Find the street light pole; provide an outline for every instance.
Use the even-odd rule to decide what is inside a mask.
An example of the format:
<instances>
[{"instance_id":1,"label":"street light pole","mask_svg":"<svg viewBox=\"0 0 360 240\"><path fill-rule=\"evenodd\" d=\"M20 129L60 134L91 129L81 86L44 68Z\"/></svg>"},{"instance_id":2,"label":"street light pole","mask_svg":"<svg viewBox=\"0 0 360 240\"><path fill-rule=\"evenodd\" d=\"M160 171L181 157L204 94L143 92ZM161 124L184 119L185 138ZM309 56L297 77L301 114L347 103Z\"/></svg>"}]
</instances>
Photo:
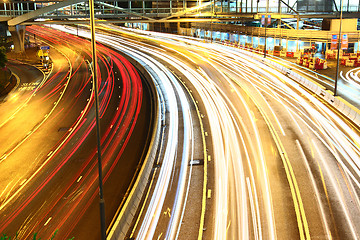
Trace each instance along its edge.
<instances>
[{"instance_id":1,"label":"street light pole","mask_svg":"<svg viewBox=\"0 0 360 240\"><path fill-rule=\"evenodd\" d=\"M213 17L215 9L215 5L213 2L211 9L211 17L210 28L211 36L210 43L212 43L213 39L213 27L212 25Z\"/></svg>"},{"instance_id":2,"label":"street light pole","mask_svg":"<svg viewBox=\"0 0 360 240\"><path fill-rule=\"evenodd\" d=\"M264 58L266 58L266 53L267 37L267 30L268 14L268 10L269 0L266 0L266 8L265 23L265 37L264 52Z\"/></svg>"},{"instance_id":3,"label":"street light pole","mask_svg":"<svg viewBox=\"0 0 360 240\"><path fill-rule=\"evenodd\" d=\"M266 49L267 35L267 18L265 14L265 37L264 52L264 58L266 58Z\"/></svg>"},{"instance_id":4,"label":"street light pole","mask_svg":"<svg viewBox=\"0 0 360 240\"><path fill-rule=\"evenodd\" d=\"M340 56L341 42L342 36L341 38L342 32L342 18L343 4L343 0L341 0L340 18L339 31L338 41L337 58L336 76L335 81L334 96L338 95L337 94L338 77L339 73L339 60Z\"/></svg>"},{"instance_id":5,"label":"street light pole","mask_svg":"<svg viewBox=\"0 0 360 240\"><path fill-rule=\"evenodd\" d=\"M105 212L105 204L103 196L102 168L101 159L101 144L100 137L101 139L100 130L99 105L98 89L97 72L97 61L96 50L95 29L94 6L94 0L89 0L90 14L91 35L92 55L92 71L94 87L95 95L96 119L97 142L98 156L98 169L99 185L100 211L101 233L101 240L106 240Z\"/></svg>"}]
</instances>

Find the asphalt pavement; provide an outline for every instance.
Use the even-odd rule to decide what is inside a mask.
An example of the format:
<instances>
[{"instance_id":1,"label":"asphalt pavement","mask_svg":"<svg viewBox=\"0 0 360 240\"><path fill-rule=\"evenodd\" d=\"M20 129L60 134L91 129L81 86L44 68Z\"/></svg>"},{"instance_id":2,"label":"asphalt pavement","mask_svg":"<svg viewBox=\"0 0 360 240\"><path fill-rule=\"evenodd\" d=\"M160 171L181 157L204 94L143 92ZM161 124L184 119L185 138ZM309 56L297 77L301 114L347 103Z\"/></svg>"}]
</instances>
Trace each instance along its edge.
<instances>
[{"instance_id":1,"label":"asphalt pavement","mask_svg":"<svg viewBox=\"0 0 360 240\"><path fill-rule=\"evenodd\" d=\"M0 175L0 232L12 237L19 232L19 239L29 239L35 231L42 239L49 239L58 228L56 238L100 239L100 226L99 222L96 141L94 113L93 83L87 61L90 47L85 46L88 42L82 39L68 36L59 39L61 34L42 27L27 28L47 37L48 43L52 45L50 53L54 60L54 65L47 75L40 68L32 67L33 75L26 66L39 64L37 57L29 53L36 53L36 48L27 51L26 55L20 56L27 64L17 63L16 70L21 81L12 98L0 104L0 139L2 143L0 147L0 171L7 174ZM115 52L99 46L99 74L101 81L99 85L101 124L103 151L104 194L106 203L106 225L108 226L117 212L131 183L139 168L139 162L146 148L146 140L151 128L150 99L134 69ZM149 105L141 106L142 98Z\"/></svg>"}]
</instances>

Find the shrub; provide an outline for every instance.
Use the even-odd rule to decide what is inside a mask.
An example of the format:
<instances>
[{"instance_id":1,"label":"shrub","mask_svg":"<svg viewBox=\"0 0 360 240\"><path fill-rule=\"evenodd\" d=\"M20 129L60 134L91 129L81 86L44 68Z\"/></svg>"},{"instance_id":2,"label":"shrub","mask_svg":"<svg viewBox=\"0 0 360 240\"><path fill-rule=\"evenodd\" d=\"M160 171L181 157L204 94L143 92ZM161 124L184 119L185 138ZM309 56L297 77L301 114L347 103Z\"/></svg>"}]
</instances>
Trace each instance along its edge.
<instances>
[{"instance_id":1,"label":"shrub","mask_svg":"<svg viewBox=\"0 0 360 240\"><path fill-rule=\"evenodd\" d=\"M3 234L0 238L0 240L21 240L19 239L18 238L18 232L14 238L12 238L10 237L5 234ZM37 233L34 233L32 240L41 240L41 238L37 238ZM59 230L56 230L53 235L50 239L50 240L54 240L56 235L58 231ZM67 240L73 240L76 238L74 237L73 237L70 239Z\"/></svg>"},{"instance_id":2,"label":"shrub","mask_svg":"<svg viewBox=\"0 0 360 240\"><path fill-rule=\"evenodd\" d=\"M0 68L4 68L7 61L6 52L6 48L2 46L0 48Z\"/></svg>"}]
</instances>

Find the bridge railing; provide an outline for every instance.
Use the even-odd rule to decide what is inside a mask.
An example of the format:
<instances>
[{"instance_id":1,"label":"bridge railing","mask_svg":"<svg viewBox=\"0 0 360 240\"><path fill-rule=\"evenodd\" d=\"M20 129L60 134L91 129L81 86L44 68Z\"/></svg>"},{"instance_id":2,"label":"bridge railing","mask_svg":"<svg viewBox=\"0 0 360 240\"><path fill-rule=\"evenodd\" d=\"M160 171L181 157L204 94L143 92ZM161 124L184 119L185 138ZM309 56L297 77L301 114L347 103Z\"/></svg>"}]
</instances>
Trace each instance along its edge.
<instances>
[{"instance_id":1,"label":"bridge railing","mask_svg":"<svg viewBox=\"0 0 360 240\"><path fill-rule=\"evenodd\" d=\"M124 11L109 8L105 8L101 6L95 6L95 15L100 16L119 17L123 17L130 16L130 13L125 12L130 12L142 15L146 15L150 17L165 17L183 11L183 8L168 7L146 8L124 8ZM5 17L14 17L19 16L38 9L57 3L58 2L39 2L19 2L15 3L0 3L0 16ZM45 14L40 15L39 17L44 17L65 16L70 18L73 17L80 17L89 16L89 11L88 2L79 3L67 6Z\"/></svg>"},{"instance_id":2,"label":"bridge railing","mask_svg":"<svg viewBox=\"0 0 360 240\"><path fill-rule=\"evenodd\" d=\"M0 16L19 16L43 7L58 3L58 1L50 2L40 2L30 1L18 2L20 1L15 2L11 2L7 1L8 2L0 2Z\"/></svg>"},{"instance_id":3,"label":"bridge railing","mask_svg":"<svg viewBox=\"0 0 360 240\"><path fill-rule=\"evenodd\" d=\"M280 38L284 38L292 40L298 40L300 39L304 41L310 40L314 42L316 41L327 42L331 43L332 35L335 33L331 31L305 30L302 30L278 28L266 28L266 35L269 39L270 37L279 39ZM191 26L195 29L201 29L207 31L218 31L241 34L242 35L264 37L265 35L265 27L253 27L236 25L228 24L221 24L201 23L192 23ZM345 32L348 36L349 42L355 42L359 41L360 37L360 31L353 32Z\"/></svg>"},{"instance_id":4,"label":"bridge railing","mask_svg":"<svg viewBox=\"0 0 360 240\"><path fill-rule=\"evenodd\" d=\"M95 13L97 16L122 17L126 17L125 11L131 12L150 17L165 17L185 10L195 6L193 1L158 0L154 1L149 4L146 0L137 1L117 0L110 1L101 1L112 5L116 8L118 6L128 6L122 8L124 11L109 8L95 4ZM267 11L264 1L251 0L233 1L215 0L213 5L209 5L206 7L196 11L196 13L206 13L209 15L212 11L217 15L226 14L249 13L263 13L267 12L272 13L294 13L293 9L298 9L297 2L293 0L288 0L289 5L271 1ZM50 2L35 0L36 1L0 0L0 16L11 17L19 16L32 11L54 4L61 2L56 0ZM84 17L89 16L89 9L87 5L87 1L82 3L78 3L62 8L60 8L50 13L44 14L40 17L52 16ZM350 0L345 2L342 9L345 12L360 12L360 5L358 0ZM334 12L340 10L339 0L334 0L334 4L329 8ZM314 6L303 6L302 10L296 10L301 13L311 12L310 8ZM330 11L318 11L325 13ZM201 2L205 3L208 1L204 0Z\"/></svg>"}]
</instances>

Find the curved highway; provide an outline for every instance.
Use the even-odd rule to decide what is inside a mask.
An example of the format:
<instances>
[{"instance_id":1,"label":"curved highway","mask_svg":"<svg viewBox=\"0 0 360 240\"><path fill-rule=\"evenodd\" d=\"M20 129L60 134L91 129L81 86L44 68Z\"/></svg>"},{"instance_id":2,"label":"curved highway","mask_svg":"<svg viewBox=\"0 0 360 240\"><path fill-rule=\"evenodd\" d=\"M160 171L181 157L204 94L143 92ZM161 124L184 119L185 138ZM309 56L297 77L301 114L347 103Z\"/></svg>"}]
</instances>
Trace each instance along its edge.
<instances>
[{"instance_id":1,"label":"curved highway","mask_svg":"<svg viewBox=\"0 0 360 240\"><path fill-rule=\"evenodd\" d=\"M154 211L153 208L161 208L162 216L156 220L156 230L149 224L146 216L133 235L138 239L185 239L189 237L189 232L196 227L198 231L190 238L222 239L358 239L360 235L359 231L360 215L359 187L360 173L359 128L348 121L328 105L290 79L264 64L250 58L239 49L206 43L195 39L167 34L131 30L109 26L104 34L99 34L99 38L103 43L116 46L129 54L137 54L167 67L162 69L165 74L168 69L186 85L199 103L199 109L204 115L204 127L207 131L207 151L212 158L205 159L209 165L205 170L204 192L196 197L203 204L199 218L181 222L181 227L174 227L174 222L167 219L168 225L161 220L176 215L176 209L159 199L157 207L150 206L147 211ZM175 170L172 177L182 183L180 176ZM170 135L169 141L177 141L177 135ZM197 211L188 206L187 210L195 215ZM180 193L182 197L182 201L186 201L186 192ZM176 191L185 191L180 184ZM174 166L163 166L171 171ZM81 31L85 37L87 31Z\"/></svg>"},{"instance_id":2,"label":"curved highway","mask_svg":"<svg viewBox=\"0 0 360 240\"><path fill-rule=\"evenodd\" d=\"M28 32L35 34L42 39L42 44L51 46L50 55L54 63L49 75L33 83L34 87L17 99L15 104L11 109L7 108L7 102L0 104L1 111L9 111L2 122L0 129L2 139L0 172L6 173L0 178L0 217L0 232L13 236L17 234L19 239L29 239L34 232L43 239L48 239L56 232L57 239L100 239L98 199L98 191L95 125L94 110L94 87L89 68L90 53L89 41L48 28L32 26L27 28ZM98 49L100 112L101 120L104 190L106 205L106 223L108 227L122 202L128 188L136 174L139 161L147 144L144 140L149 137L151 125L151 103L149 94L136 70L129 62L116 52L101 45ZM14 95L22 93L19 89ZM144 99L147 104L142 104Z\"/></svg>"}]
</instances>

